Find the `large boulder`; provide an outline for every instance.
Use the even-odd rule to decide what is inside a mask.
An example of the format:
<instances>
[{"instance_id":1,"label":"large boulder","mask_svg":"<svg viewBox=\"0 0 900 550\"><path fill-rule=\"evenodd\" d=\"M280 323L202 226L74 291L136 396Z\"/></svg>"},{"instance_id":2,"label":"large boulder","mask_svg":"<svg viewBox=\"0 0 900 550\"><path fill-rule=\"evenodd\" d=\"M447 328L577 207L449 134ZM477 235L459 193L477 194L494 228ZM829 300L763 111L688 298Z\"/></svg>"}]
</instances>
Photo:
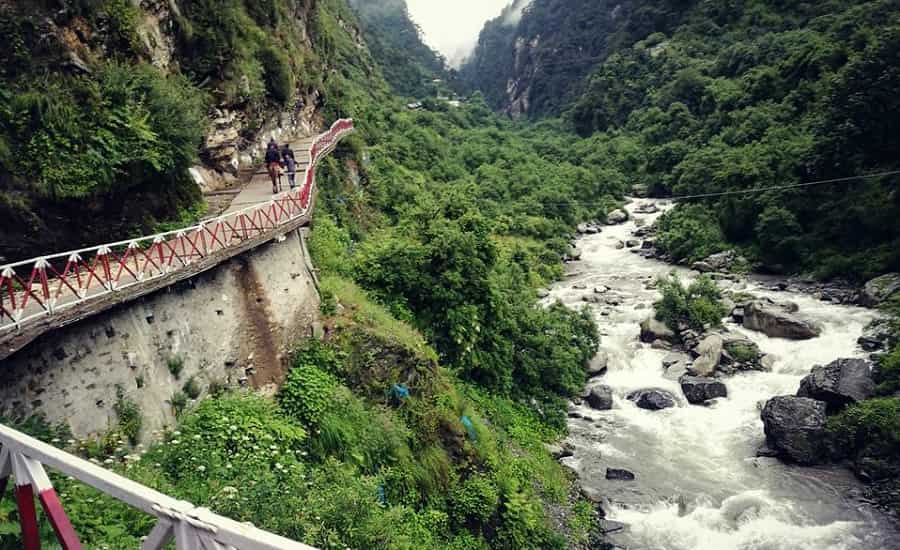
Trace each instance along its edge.
<instances>
[{"instance_id":1,"label":"large boulder","mask_svg":"<svg viewBox=\"0 0 900 550\"><path fill-rule=\"evenodd\" d=\"M690 376L682 376L679 380L680 385L685 396L689 403L694 404L702 404L709 400L721 397L727 397L727 387L720 381L713 378Z\"/></svg>"},{"instance_id":2,"label":"large boulder","mask_svg":"<svg viewBox=\"0 0 900 550\"><path fill-rule=\"evenodd\" d=\"M762 359L764 355L756 343L740 334L728 332L724 336L724 347L719 371L727 373L732 373L736 371L759 370L769 370L762 363Z\"/></svg>"},{"instance_id":3,"label":"large boulder","mask_svg":"<svg viewBox=\"0 0 900 550\"><path fill-rule=\"evenodd\" d=\"M861 303L866 306L871 307L878 306L900 290L900 273L889 273L871 280L865 284L861 298Z\"/></svg>"},{"instance_id":4,"label":"large boulder","mask_svg":"<svg viewBox=\"0 0 900 550\"><path fill-rule=\"evenodd\" d=\"M600 376L606 373L608 366L608 353L601 351L590 360L586 367L586 371L589 377L593 378L594 377Z\"/></svg>"},{"instance_id":5,"label":"large boulder","mask_svg":"<svg viewBox=\"0 0 900 550\"><path fill-rule=\"evenodd\" d=\"M613 408L613 394L612 389L608 386L603 385L592 388L585 399L590 407L597 410L609 410Z\"/></svg>"},{"instance_id":6,"label":"large boulder","mask_svg":"<svg viewBox=\"0 0 900 550\"><path fill-rule=\"evenodd\" d=\"M660 410L676 406L676 399L671 393L665 390L657 389L646 389L632 392L627 395L627 399L634 402L640 408L648 410Z\"/></svg>"},{"instance_id":7,"label":"large boulder","mask_svg":"<svg viewBox=\"0 0 900 550\"><path fill-rule=\"evenodd\" d=\"M777 396L766 402L761 414L768 447L778 452L780 456L800 464L809 465L821 463L826 460L828 453L826 426L826 403L809 398L792 396Z\"/></svg>"},{"instance_id":8,"label":"large boulder","mask_svg":"<svg viewBox=\"0 0 900 550\"><path fill-rule=\"evenodd\" d=\"M676 333L672 330L664 323L655 319L655 317L651 317L644 320L641 324L640 340L645 343L651 343L658 340L671 343L677 343L679 339Z\"/></svg>"},{"instance_id":9,"label":"large boulder","mask_svg":"<svg viewBox=\"0 0 900 550\"><path fill-rule=\"evenodd\" d=\"M700 341L694 351L698 354L689 370L696 376L708 377L713 375L722 357L724 344L723 336L716 334L709 334Z\"/></svg>"},{"instance_id":10,"label":"large boulder","mask_svg":"<svg viewBox=\"0 0 900 550\"><path fill-rule=\"evenodd\" d=\"M799 318L782 306L760 302L752 302L744 308L743 327L762 332L771 337L799 340L803 340L818 337L821 333L821 328L813 323Z\"/></svg>"},{"instance_id":11,"label":"large boulder","mask_svg":"<svg viewBox=\"0 0 900 550\"><path fill-rule=\"evenodd\" d=\"M861 359L838 359L824 366L815 366L810 374L802 380L797 395L825 402L829 413L837 412L848 405L871 397L876 389L872 374L872 366L868 361Z\"/></svg>"},{"instance_id":12,"label":"large boulder","mask_svg":"<svg viewBox=\"0 0 900 550\"><path fill-rule=\"evenodd\" d=\"M620 209L616 209L607 214L607 225L614 225L621 224L627 221L629 218L628 214L624 211Z\"/></svg>"}]
</instances>

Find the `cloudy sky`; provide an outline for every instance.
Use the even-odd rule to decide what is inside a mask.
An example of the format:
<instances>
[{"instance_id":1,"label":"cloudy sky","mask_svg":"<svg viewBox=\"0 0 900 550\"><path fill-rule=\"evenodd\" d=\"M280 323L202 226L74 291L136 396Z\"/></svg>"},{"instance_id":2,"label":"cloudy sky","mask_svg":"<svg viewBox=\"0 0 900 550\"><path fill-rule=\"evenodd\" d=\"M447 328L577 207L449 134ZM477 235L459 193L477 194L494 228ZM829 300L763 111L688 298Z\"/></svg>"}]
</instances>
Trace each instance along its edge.
<instances>
[{"instance_id":1,"label":"cloudy sky","mask_svg":"<svg viewBox=\"0 0 900 550\"><path fill-rule=\"evenodd\" d=\"M410 13L422 29L427 43L445 56L454 66L472 49L485 22L498 16L510 0L407 0Z\"/></svg>"}]
</instances>

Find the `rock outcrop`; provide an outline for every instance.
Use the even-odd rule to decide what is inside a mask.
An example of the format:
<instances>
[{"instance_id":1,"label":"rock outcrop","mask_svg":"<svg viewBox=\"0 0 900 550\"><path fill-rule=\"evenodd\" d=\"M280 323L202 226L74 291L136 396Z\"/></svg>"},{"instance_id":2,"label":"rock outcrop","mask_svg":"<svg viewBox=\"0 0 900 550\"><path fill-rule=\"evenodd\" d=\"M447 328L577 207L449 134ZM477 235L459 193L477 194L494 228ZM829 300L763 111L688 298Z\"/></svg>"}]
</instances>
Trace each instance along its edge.
<instances>
[{"instance_id":1,"label":"rock outcrop","mask_svg":"<svg viewBox=\"0 0 900 550\"><path fill-rule=\"evenodd\" d=\"M825 403L829 413L837 412L848 405L871 397L874 393L875 385L872 375L872 366L868 361L861 359L838 359L824 366L815 366L810 374L802 380L797 396L811 398Z\"/></svg>"},{"instance_id":2,"label":"rock outcrop","mask_svg":"<svg viewBox=\"0 0 900 550\"><path fill-rule=\"evenodd\" d=\"M765 405L761 414L768 447L778 452L779 456L802 465L811 465L824 462L828 454L826 426L826 406L824 402L804 397L788 396L778 396L769 400Z\"/></svg>"},{"instance_id":3,"label":"rock outcrop","mask_svg":"<svg viewBox=\"0 0 900 550\"><path fill-rule=\"evenodd\" d=\"M656 389L646 389L632 392L628 394L627 399L634 402L640 408L648 410L660 410L676 406L676 400L674 396L666 390Z\"/></svg>"},{"instance_id":4,"label":"rock outcrop","mask_svg":"<svg viewBox=\"0 0 900 550\"><path fill-rule=\"evenodd\" d=\"M590 378L600 376L606 373L608 366L608 353L601 351L591 359L586 367L586 372Z\"/></svg>"},{"instance_id":5,"label":"rock outcrop","mask_svg":"<svg viewBox=\"0 0 900 550\"><path fill-rule=\"evenodd\" d=\"M677 334L664 323L656 320L653 316L643 321L641 325L640 340L645 343L652 343L658 340L670 343L677 343L679 339Z\"/></svg>"},{"instance_id":6,"label":"rock outcrop","mask_svg":"<svg viewBox=\"0 0 900 550\"><path fill-rule=\"evenodd\" d=\"M708 377L713 375L722 357L724 346L724 340L720 334L710 334L701 340L695 350L697 356L689 370L696 376Z\"/></svg>"},{"instance_id":7,"label":"rock outcrop","mask_svg":"<svg viewBox=\"0 0 900 550\"><path fill-rule=\"evenodd\" d=\"M624 211L620 209L616 209L607 214L607 225L617 225L626 222L629 218L628 214Z\"/></svg>"},{"instance_id":8,"label":"rock outcrop","mask_svg":"<svg viewBox=\"0 0 900 550\"><path fill-rule=\"evenodd\" d=\"M603 385L592 388L585 399L590 407L596 410L609 410L613 408L613 396L612 389L608 386Z\"/></svg>"},{"instance_id":9,"label":"rock outcrop","mask_svg":"<svg viewBox=\"0 0 900 550\"><path fill-rule=\"evenodd\" d=\"M900 273L889 273L871 280L865 284L861 297L862 304L869 307L876 307L888 299L896 293L900 291Z\"/></svg>"},{"instance_id":10,"label":"rock outcrop","mask_svg":"<svg viewBox=\"0 0 900 550\"><path fill-rule=\"evenodd\" d=\"M727 397L727 389L723 382L713 378L690 376L682 376L679 380L680 385L685 396L689 403L694 404L702 404L712 399L723 397Z\"/></svg>"},{"instance_id":11,"label":"rock outcrop","mask_svg":"<svg viewBox=\"0 0 900 550\"><path fill-rule=\"evenodd\" d=\"M765 303L758 301L749 303L744 309L743 324L745 328L762 332L770 337L800 340L815 338L821 334L821 328L809 321L803 320L796 316L785 306Z\"/></svg>"}]
</instances>

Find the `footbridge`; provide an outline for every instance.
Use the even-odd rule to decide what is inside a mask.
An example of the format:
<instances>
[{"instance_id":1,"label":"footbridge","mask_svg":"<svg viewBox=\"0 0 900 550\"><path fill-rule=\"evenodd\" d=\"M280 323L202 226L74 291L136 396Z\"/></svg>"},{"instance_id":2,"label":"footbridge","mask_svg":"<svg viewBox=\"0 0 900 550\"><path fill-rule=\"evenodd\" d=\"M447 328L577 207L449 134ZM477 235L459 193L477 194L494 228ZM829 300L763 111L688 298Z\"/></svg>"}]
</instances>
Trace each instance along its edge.
<instances>
[{"instance_id":1,"label":"footbridge","mask_svg":"<svg viewBox=\"0 0 900 550\"><path fill-rule=\"evenodd\" d=\"M307 166L297 188L273 196L266 178L259 178L256 184L237 197L233 208L222 215L183 229L54 254L0 266L0 360L7 358L40 335L192 277L217 265L224 261L309 223L313 210L315 194L315 173L318 162L333 149L341 138L353 131L353 120L343 119L334 123L329 130L310 141L305 157L298 160Z\"/></svg>"},{"instance_id":2,"label":"footbridge","mask_svg":"<svg viewBox=\"0 0 900 550\"><path fill-rule=\"evenodd\" d=\"M318 163L353 129L353 120L346 119L335 122L328 131L305 142L298 159L303 171L296 188L272 196L268 179L258 178L236 198L226 213L183 229L70 251L0 266L0 369L7 359L40 336L68 326L203 273L247 251L278 240L310 222L316 200L315 176ZM13 481L24 550L39 550L41 543L35 501L36 497L60 545L65 550L83 548L45 469L71 477L158 519L156 525L146 536L140 548L148 550L168 548L173 541L176 549L307 550L311 547L218 515L206 509L170 497L0 424L0 498L5 498L9 480Z\"/></svg>"}]
</instances>

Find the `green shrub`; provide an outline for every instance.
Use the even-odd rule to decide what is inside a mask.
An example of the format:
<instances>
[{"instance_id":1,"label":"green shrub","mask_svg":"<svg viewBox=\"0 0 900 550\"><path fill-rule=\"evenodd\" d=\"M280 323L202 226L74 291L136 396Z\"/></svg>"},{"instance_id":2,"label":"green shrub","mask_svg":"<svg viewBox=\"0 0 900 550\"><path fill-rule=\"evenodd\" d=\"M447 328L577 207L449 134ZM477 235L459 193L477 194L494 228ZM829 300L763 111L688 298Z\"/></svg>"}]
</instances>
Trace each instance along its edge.
<instances>
[{"instance_id":1,"label":"green shrub","mask_svg":"<svg viewBox=\"0 0 900 550\"><path fill-rule=\"evenodd\" d=\"M657 320L665 322L673 331L678 329L679 324L684 323L693 330L702 331L708 326L720 326L723 317L729 312L721 301L721 293L713 280L707 276L700 276L686 288L678 276L673 273L668 277L659 279L658 288L663 298L654 304Z\"/></svg>"},{"instance_id":2,"label":"green shrub","mask_svg":"<svg viewBox=\"0 0 900 550\"><path fill-rule=\"evenodd\" d=\"M337 382L334 376L323 370L317 365L304 362L302 359L295 362L278 394L278 402L282 410L288 415L309 428L316 428L333 400Z\"/></svg>"},{"instance_id":3,"label":"green shrub","mask_svg":"<svg viewBox=\"0 0 900 550\"><path fill-rule=\"evenodd\" d=\"M259 50L258 57L263 69L263 76L267 90L270 96L281 104L287 103L293 96L295 87L293 71L288 58L283 52L279 51L272 45L265 45Z\"/></svg>"},{"instance_id":4,"label":"green shrub","mask_svg":"<svg viewBox=\"0 0 900 550\"><path fill-rule=\"evenodd\" d=\"M183 413L187 407L188 403L188 397L183 391L179 390L179 391L174 392L172 396L169 400L170 405L172 408L173 414L177 417Z\"/></svg>"},{"instance_id":5,"label":"green shrub","mask_svg":"<svg viewBox=\"0 0 900 550\"><path fill-rule=\"evenodd\" d=\"M464 526L475 526L488 525L491 518L497 514L500 498L498 489L491 479L481 476L473 476L456 486L450 496L449 501L454 521Z\"/></svg>"},{"instance_id":6,"label":"green shrub","mask_svg":"<svg viewBox=\"0 0 900 550\"><path fill-rule=\"evenodd\" d=\"M182 389L183 391L189 399L195 400L202 394L202 389L200 385L197 381L195 376L191 376L185 383Z\"/></svg>"},{"instance_id":7,"label":"green shrub","mask_svg":"<svg viewBox=\"0 0 900 550\"><path fill-rule=\"evenodd\" d=\"M886 397L868 400L853 404L837 415L828 419L828 429L835 440L837 449L852 455L855 450L859 450L875 445L885 450L887 455L900 459L900 397Z\"/></svg>"},{"instance_id":8,"label":"green shrub","mask_svg":"<svg viewBox=\"0 0 900 550\"><path fill-rule=\"evenodd\" d=\"M132 445L136 444L139 438L142 425L142 415L139 406L132 400L128 399L125 395L124 390L121 386L116 386L116 401L113 408L118 418L118 430L126 437Z\"/></svg>"},{"instance_id":9,"label":"green shrub","mask_svg":"<svg viewBox=\"0 0 900 550\"><path fill-rule=\"evenodd\" d=\"M888 396L900 391L900 346L889 352L878 359L878 367L876 371L876 381L878 385L875 392L879 395Z\"/></svg>"},{"instance_id":10,"label":"green shrub","mask_svg":"<svg viewBox=\"0 0 900 550\"><path fill-rule=\"evenodd\" d=\"M178 356L171 356L167 361L167 368L170 373L176 380L179 379L182 372L184 368L184 361L182 357Z\"/></svg>"},{"instance_id":11,"label":"green shrub","mask_svg":"<svg viewBox=\"0 0 900 550\"><path fill-rule=\"evenodd\" d=\"M698 261L725 248L724 238L718 222L710 212L709 208L703 205L680 205L661 216L657 223L659 235L656 241L657 246L672 257L676 261Z\"/></svg>"}]
</instances>

